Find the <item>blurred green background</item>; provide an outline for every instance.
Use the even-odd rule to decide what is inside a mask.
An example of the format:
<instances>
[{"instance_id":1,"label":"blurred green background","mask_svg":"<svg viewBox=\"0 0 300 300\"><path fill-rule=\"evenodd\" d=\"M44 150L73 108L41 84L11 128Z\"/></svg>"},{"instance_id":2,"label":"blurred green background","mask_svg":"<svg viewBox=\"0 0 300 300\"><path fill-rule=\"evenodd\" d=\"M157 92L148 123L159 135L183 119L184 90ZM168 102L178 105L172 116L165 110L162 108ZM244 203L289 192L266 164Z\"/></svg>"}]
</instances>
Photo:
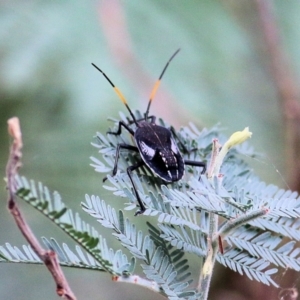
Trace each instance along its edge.
<instances>
[{"instance_id":1,"label":"blurred green background","mask_svg":"<svg viewBox=\"0 0 300 300\"><path fill-rule=\"evenodd\" d=\"M268 55L264 45L254 1L239 0L221 1L166 1L137 1L20 1L0 1L0 140L0 170L3 178L10 140L7 134L6 120L14 115L20 118L24 140L23 167L20 174L41 181L51 189L59 191L67 205L78 211L85 194L99 194L102 198L111 199L110 193L101 189L102 175L96 174L90 166L90 155L97 155L90 143L96 131L106 132L111 123L107 121L107 116L118 117L118 112L126 110L106 80L91 66L92 62L98 65L124 93L131 108L145 110L152 87L170 56L180 47L181 51L169 67L151 109L153 113L179 128L191 121L200 126L210 127L219 122L227 135L248 125L253 133L251 143L257 151L266 154L262 159L249 161L258 174L267 182L276 184L286 188L284 150L284 132L278 96L269 65ZM57 299L52 280L45 267L9 264L0 264L0 299ZM79 299L162 299L149 291L133 286L113 283L107 274L77 270L65 270L71 286ZM299 46L300 36L300 2L296 0L282 1L274 1L274 8L283 42L284 49L292 64L295 75L299 75L300 65ZM0 212L0 244L7 242L20 246L25 242L18 231L5 207L6 192L4 182L1 190L2 208ZM55 227L26 205L21 203L27 218L37 236L55 237L60 243L66 239ZM218 283L226 288L226 279L220 278ZM117 248L115 241L108 235L109 243ZM121 199L116 199L116 206L122 207ZM248 299L241 294L239 298L227 299ZM223 272L220 268L216 277ZM93 222L87 215L83 217Z\"/></svg>"}]
</instances>

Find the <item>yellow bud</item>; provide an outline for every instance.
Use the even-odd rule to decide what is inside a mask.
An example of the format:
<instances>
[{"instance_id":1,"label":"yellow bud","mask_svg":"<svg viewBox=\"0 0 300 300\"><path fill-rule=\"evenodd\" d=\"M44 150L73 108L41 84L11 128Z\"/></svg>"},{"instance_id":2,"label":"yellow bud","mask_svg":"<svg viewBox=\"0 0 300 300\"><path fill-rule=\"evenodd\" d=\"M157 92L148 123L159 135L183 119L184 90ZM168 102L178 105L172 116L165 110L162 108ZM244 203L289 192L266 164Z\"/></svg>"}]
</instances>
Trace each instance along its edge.
<instances>
[{"instance_id":1,"label":"yellow bud","mask_svg":"<svg viewBox=\"0 0 300 300\"><path fill-rule=\"evenodd\" d=\"M207 173L211 175L208 177L217 176L219 175L220 168L226 155L230 148L239 144L243 142L252 136L252 132L249 131L249 127L247 127L242 131L238 131L232 134L228 140L225 143L215 159L211 168L212 172Z\"/></svg>"},{"instance_id":2,"label":"yellow bud","mask_svg":"<svg viewBox=\"0 0 300 300\"><path fill-rule=\"evenodd\" d=\"M242 131L238 131L232 134L223 147L228 150L234 146L239 144L243 142L252 136L252 132L249 131L249 127L247 127Z\"/></svg>"}]
</instances>

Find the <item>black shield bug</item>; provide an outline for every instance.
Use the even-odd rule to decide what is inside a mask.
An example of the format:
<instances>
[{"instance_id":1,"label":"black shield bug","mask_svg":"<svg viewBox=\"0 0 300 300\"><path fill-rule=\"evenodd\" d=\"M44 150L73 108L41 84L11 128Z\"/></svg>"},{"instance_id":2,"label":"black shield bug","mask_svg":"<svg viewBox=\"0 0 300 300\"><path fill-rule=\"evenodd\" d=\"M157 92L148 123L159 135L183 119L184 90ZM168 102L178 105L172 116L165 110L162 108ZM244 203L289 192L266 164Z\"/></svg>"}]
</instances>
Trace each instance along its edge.
<instances>
[{"instance_id":1,"label":"black shield bug","mask_svg":"<svg viewBox=\"0 0 300 300\"><path fill-rule=\"evenodd\" d=\"M117 167L121 148L137 152L139 153L142 159L140 162L127 168L127 173L132 184L140 209L134 214L136 215L144 213L146 209L140 197L132 177L132 171L144 165L148 166L152 172L167 182L175 182L179 180L183 177L185 168L184 165L203 167L202 174L206 171L206 164L203 162L187 160L183 159L182 155L172 135L171 130L155 123L156 117L154 116L148 116L151 103L155 95L164 74L170 62L180 50L179 48L171 57L165 66L159 78L155 84L151 94L145 114L143 119L137 120L129 107L125 98L121 92L112 82L104 72L94 64L91 64L104 76L114 89L117 94L128 110L132 118L132 122L128 124L122 121L119 122L117 132L108 131L107 134L120 135L123 127L133 136L136 146L121 143L117 145L115 161L112 176L114 176L117 172ZM130 127L133 122L136 126L135 131Z\"/></svg>"}]
</instances>

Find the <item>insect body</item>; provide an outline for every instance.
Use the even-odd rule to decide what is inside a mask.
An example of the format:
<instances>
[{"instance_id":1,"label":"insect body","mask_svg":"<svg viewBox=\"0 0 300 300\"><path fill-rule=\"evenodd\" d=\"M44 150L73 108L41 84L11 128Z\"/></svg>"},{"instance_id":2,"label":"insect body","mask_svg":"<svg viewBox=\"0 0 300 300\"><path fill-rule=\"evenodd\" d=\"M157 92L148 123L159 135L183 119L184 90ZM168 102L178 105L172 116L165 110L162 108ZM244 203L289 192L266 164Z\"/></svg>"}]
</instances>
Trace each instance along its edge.
<instances>
[{"instance_id":1,"label":"insect body","mask_svg":"<svg viewBox=\"0 0 300 300\"><path fill-rule=\"evenodd\" d=\"M152 119L150 123L143 121L139 123L140 127L137 128L134 134L134 138L140 154L144 162L154 173L167 182L174 182L180 180L184 174L184 162L180 152L173 138L169 129L155 124L156 123Z\"/></svg>"},{"instance_id":2,"label":"insect body","mask_svg":"<svg viewBox=\"0 0 300 300\"><path fill-rule=\"evenodd\" d=\"M120 135L123 127L133 136L136 146L121 143L117 145L115 161L112 176L114 176L117 172L117 167L121 148L137 152L139 153L142 159L140 162L127 168L127 173L132 184L140 209L134 215L142 214L146 209L140 197L132 177L132 172L138 168L145 165L149 167L154 173L166 182L175 182L181 179L184 175L185 165L203 167L202 174L206 171L206 165L204 162L184 160L174 139L171 130L155 123L156 117L154 116L148 116L150 106L164 73L166 70L170 62L180 50L178 49L171 57L165 66L160 76L153 89L144 118L140 120L137 120L129 107L125 98L118 88L116 87L103 71L93 64L92 65L103 74L103 75L109 82L121 100L127 108L136 126L135 131L127 124L122 121L119 122L118 129L116 132L107 131L107 134Z\"/></svg>"}]
</instances>

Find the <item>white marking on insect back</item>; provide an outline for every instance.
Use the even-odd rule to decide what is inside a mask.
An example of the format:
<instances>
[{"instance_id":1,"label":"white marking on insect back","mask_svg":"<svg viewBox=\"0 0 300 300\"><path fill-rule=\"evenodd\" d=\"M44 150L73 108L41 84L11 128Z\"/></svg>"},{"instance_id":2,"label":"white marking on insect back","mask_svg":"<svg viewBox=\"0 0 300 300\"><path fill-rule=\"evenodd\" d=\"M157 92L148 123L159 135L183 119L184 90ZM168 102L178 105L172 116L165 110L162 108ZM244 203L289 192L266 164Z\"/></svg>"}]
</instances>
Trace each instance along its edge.
<instances>
[{"instance_id":1,"label":"white marking on insect back","mask_svg":"<svg viewBox=\"0 0 300 300\"><path fill-rule=\"evenodd\" d=\"M161 157L165 165L166 169L170 168L169 167L168 162L166 157L165 157L163 152L159 152L159 154Z\"/></svg>"},{"instance_id":2,"label":"white marking on insect back","mask_svg":"<svg viewBox=\"0 0 300 300\"><path fill-rule=\"evenodd\" d=\"M153 158L155 154L155 150L148 146L143 142L140 142L141 150L143 154L150 157L151 160Z\"/></svg>"},{"instance_id":3,"label":"white marking on insect back","mask_svg":"<svg viewBox=\"0 0 300 300\"><path fill-rule=\"evenodd\" d=\"M173 153L178 154L178 150L177 146L172 138L171 139L171 151L172 149Z\"/></svg>"}]
</instances>

